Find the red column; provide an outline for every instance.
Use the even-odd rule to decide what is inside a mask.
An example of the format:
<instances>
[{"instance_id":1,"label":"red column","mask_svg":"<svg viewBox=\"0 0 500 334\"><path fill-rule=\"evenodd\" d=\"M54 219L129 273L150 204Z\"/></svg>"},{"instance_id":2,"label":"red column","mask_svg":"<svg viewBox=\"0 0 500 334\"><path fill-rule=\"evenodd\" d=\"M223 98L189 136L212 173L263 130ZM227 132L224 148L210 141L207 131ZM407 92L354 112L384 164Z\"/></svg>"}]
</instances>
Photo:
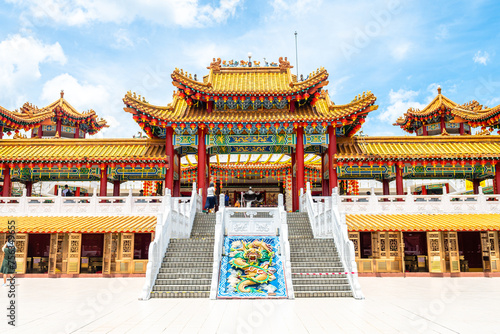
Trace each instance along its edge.
<instances>
[{"instance_id":1,"label":"red column","mask_svg":"<svg viewBox=\"0 0 500 334\"><path fill-rule=\"evenodd\" d=\"M296 164L296 152L292 152L291 157L291 163L292 183L292 211L294 212L299 209L298 208L298 198L297 193L298 195L296 178L293 173L294 167Z\"/></svg>"},{"instance_id":2,"label":"red column","mask_svg":"<svg viewBox=\"0 0 500 334\"><path fill-rule=\"evenodd\" d=\"M165 149L165 153L169 158L170 163L166 172L165 181L165 188L166 188L170 189L172 196L173 194L174 178L174 167L175 169L174 162L174 158L173 134L173 130L171 127L167 127L166 132Z\"/></svg>"},{"instance_id":3,"label":"red column","mask_svg":"<svg viewBox=\"0 0 500 334\"><path fill-rule=\"evenodd\" d=\"M498 161L495 165L495 173L494 182L496 185L496 189L495 194L500 194L500 164Z\"/></svg>"},{"instance_id":4,"label":"red column","mask_svg":"<svg viewBox=\"0 0 500 334\"><path fill-rule=\"evenodd\" d=\"M472 180L473 184L473 193L475 194L479 194L479 189L480 181L478 179L474 179Z\"/></svg>"},{"instance_id":5,"label":"red column","mask_svg":"<svg viewBox=\"0 0 500 334\"><path fill-rule=\"evenodd\" d=\"M113 183L113 196L120 196L120 180L114 180Z\"/></svg>"},{"instance_id":6,"label":"red column","mask_svg":"<svg viewBox=\"0 0 500 334\"><path fill-rule=\"evenodd\" d=\"M332 189L338 187L338 183L337 170L333 163L335 163L334 159L334 155L336 155L337 151L336 132L336 128L330 125L328 128L329 143L327 152L328 156L329 180L329 184L328 191L327 195L331 195Z\"/></svg>"},{"instance_id":7,"label":"red column","mask_svg":"<svg viewBox=\"0 0 500 334\"><path fill-rule=\"evenodd\" d=\"M427 195L427 190L426 186L422 185L422 189L421 194L423 195Z\"/></svg>"},{"instance_id":8,"label":"red column","mask_svg":"<svg viewBox=\"0 0 500 334\"><path fill-rule=\"evenodd\" d=\"M58 194L58 185L55 185L54 188L54 195L57 196Z\"/></svg>"},{"instance_id":9,"label":"red column","mask_svg":"<svg viewBox=\"0 0 500 334\"><path fill-rule=\"evenodd\" d=\"M75 129L75 133L74 138L77 139L79 138L79 131L80 131L78 127Z\"/></svg>"},{"instance_id":10,"label":"red column","mask_svg":"<svg viewBox=\"0 0 500 334\"><path fill-rule=\"evenodd\" d=\"M425 123L423 126L423 130L422 134L423 136L427 136L428 134L427 130L427 126Z\"/></svg>"},{"instance_id":11,"label":"red column","mask_svg":"<svg viewBox=\"0 0 500 334\"><path fill-rule=\"evenodd\" d=\"M389 180L385 179L382 180L383 195L390 195L390 185Z\"/></svg>"},{"instance_id":12,"label":"red column","mask_svg":"<svg viewBox=\"0 0 500 334\"><path fill-rule=\"evenodd\" d=\"M31 197L32 195L32 188L33 182L31 181L26 181L25 185L26 189L26 196Z\"/></svg>"},{"instance_id":13,"label":"red column","mask_svg":"<svg viewBox=\"0 0 500 334\"><path fill-rule=\"evenodd\" d=\"M442 133L444 129L445 131L445 117L443 116L441 116L440 121L441 127L441 131Z\"/></svg>"},{"instance_id":14,"label":"red column","mask_svg":"<svg viewBox=\"0 0 500 334\"><path fill-rule=\"evenodd\" d=\"M402 195L404 194L403 183L403 168L397 164L396 165L396 194L398 195Z\"/></svg>"},{"instance_id":15,"label":"red column","mask_svg":"<svg viewBox=\"0 0 500 334\"><path fill-rule=\"evenodd\" d=\"M202 189L202 204L204 207L206 200L206 163L207 165L206 158L205 132L204 129L199 128L198 131L198 181L197 179L198 185L198 189Z\"/></svg>"},{"instance_id":16,"label":"red column","mask_svg":"<svg viewBox=\"0 0 500 334\"><path fill-rule=\"evenodd\" d=\"M80 187L76 187L75 196L78 197L80 196Z\"/></svg>"},{"instance_id":17,"label":"red column","mask_svg":"<svg viewBox=\"0 0 500 334\"><path fill-rule=\"evenodd\" d=\"M264 190L263 197L263 202L265 206L266 204L266 190Z\"/></svg>"},{"instance_id":18,"label":"red column","mask_svg":"<svg viewBox=\"0 0 500 334\"><path fill-rule=\"evenodd\" d=\"M11 180L10 175L10 168L9 166L5 166L3 170L3 178L4 176L3 187L2 196L5 197L10 197Z\"/></svg>"},{"instance_id":19,"label":"red column","mask_svg":"<svg viewBox=\"0 0 500 334\"><path fill-rule=\"evenodd\" d=\"M37 136L38 138L42 138L43 134L43 125L40 124L40 126L38 128Z\"/></svg>"},{"instance_id":20,"label":"red column","mask_svg":"<svg viewBox=\"0 0 500 334\"><path fill-rule=\"evenodd\" d=\"M107 196L107 164L102 164L101 166L100 185L100 189L99 196L103 196L101 197Z\"/></svg>"},{"instance_id":21,"label":"red column","mask_svg":"<svg viewBox=\"0 0 500 334\"><path fill-rule=\"evenodd\" d=\"M61 138L62 136L62 122L60 117L57 117L56 130L56 134L58 133Z\"/></svg>"},{"instance_id":22,"label":"red column","mask_svg":"<svg viewBox=\"0 0 500 334\"><path fill-rule=\"evenodd\" d=\"M297 167L296 171L297 185L297 192L300 193L300 188L306 190L304 178L304 137L303 132L304 130L302 126L297 129L297 133L296 156L296 161Z\"/></svg>"},{"instance_id":23,"label":"red column","mask_svg":"<svg viewBox=\"0 0 500 334\"><path fill-rule=\"evenodd\" d=\"M459 131L460 135L464 135L465 133L464 127L464 123L460 123L459 127Z\"/></svg>"},{"instance_id":24,"label":"red column","mask_svg":"<svg viewBox=\"0 0 500 334\"><path fill-rule=\"evenodd\" d=\"M447 183L445 184L446 192L448 195L450 192L449 183Z\"/></svg>"},{"instance_id":25,"label":"red column","mask_svg":"<svg viewBox=\"0 0 500 334\"><path fill-rule=\"evenodd\" d=\"M4 127L2 126L0 126L0 139L3 139L3 133Z\"/></svg>"}]
</instances>

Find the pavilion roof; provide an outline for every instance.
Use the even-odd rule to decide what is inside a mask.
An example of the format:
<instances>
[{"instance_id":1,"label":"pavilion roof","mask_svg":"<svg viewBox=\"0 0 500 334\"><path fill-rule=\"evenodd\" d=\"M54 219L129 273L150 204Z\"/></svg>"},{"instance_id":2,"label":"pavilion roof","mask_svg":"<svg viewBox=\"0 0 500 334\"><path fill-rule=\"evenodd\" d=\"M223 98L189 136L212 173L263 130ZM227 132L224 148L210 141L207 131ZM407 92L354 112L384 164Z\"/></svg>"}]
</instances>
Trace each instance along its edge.
<instances>
[{"instance_id":1,"label":"pavilion roof","mask_svg":"<svg viewBox=\"0 0 500 334\"><path fill-rule=\"evenodd\" d=\"M234 95L259 96L263 95L270 96L278 95L287 96L292 96L304 91L317 89L327 84L328 72L323 68L319 69L309 75L307 79L303 81L297 81L297 77L289 71L292 67L287 59L279 58L279 64L275 63L274 66L255 66L249 67L245 61L240 61L240 67L229 66L226 61L221 62L220 58L216 60L215 59L208 68L210 71L208 75L204 77L202 82L196 80L189 74L179 69L175 69L172 75L173 83L175 86L182 90L189 88L192 93L198 93L211 96L218 95L223 95L230 96ZM241 63L245 63L245 66L241 66Z\"/></svg>"},{"instance_id":2,"label":"pavilion roof","mask_svg":"<svg viewBox=\"0 0 500 334\"><path fill-rule=\"evenodd\" d=\"M47 118L51 116L50 113L43 113L35 115L30 113L16 111L11 111L4 108L0 106L0 124L3 124L4 128L3 131L6 132L13 130L27 129L31 129L35 125L41 122Z\"/></svg>"},{"instance_id":3,"label":"pavilion roof","mask_svg":"<svg viewBox=\"0 0 500 334\"><path fill-rule=\"evenodd\" d=\"M154 232L157 221L157 216L114 216L111 215L107 216L32 216L0 217L6 221L16 219L16 229L17 233L141 233ZM2 224L6 226L0 227L0 233L7 233L7 224Z\"/></svg>"},{"instance_id":4,"label":"pavilion roof","mask_svg":"<svg viewBox=\"0 0 500 334\"><path fill-rule=\"evenodd\" d=\"M39 162L66 163L117 163L148 163L152 162L163 163L169 159L165 154L164 141L147 139L74 139L69 140L53 139L15 139L0 141L0 163L35 163Z\"/></svg>"},{"instance_id":5,"label":"pavilion roof","mask_svg":"<svg viewBox=\"0 0 500 334\"><path fill-rule=\"evenodd\" d=\"M365 137L339 138L337 142L338 148L337 159L344 160L355 160L359 159L368 160L415 160L438 159L496 159L500 158L500 137L488 135L476 135L472 136L441 136L419 137L400 136L396 137Z\"/></svg>"},{"instance_id":6,"label":"pavilion roof","mask_svg":"<svg viewBox=\"0 0 500 334\"><path fill-rule=\"evenodd\" d=\"M429 121L440 115L449 115L454 117L454 122L459 123L469 123L471 127L486 126L499 127L500 113L500 105L492 108L484 107L475 101L461 105L441 94L441 88L438 88L438 95L422 110L411 108L410 107L403 117L398 118L395 124L399 126L404 130L411 133L424 124L430 123Z\"/></svg>"},{"instance_id":7,"label":"pavilion roof","mask_svg":"<svg viewBox=\"0 0 500 334\"><path fill-rule=\"evenodd\" d=\"M57 100L42 108L39 108L29 103L25 103L21 109L22 113L26 115L30 118L37 118L43 120L58 116L68 119L77 124L84 124L88 127L87 132L90 134L95 134L104 127L108 127L107 122L103 119L99 119L95 111L91 110L82 113L76 110L64 97L64 93L61 91L61 97Z\"/></svg>"},{"instance_id":8,"label":"pavilion roof","mask_svg":"<svg viewBox=\"0 0 500 334\"><path fill-rule=\"evenodd\" d=\"M346 221L349 231L402 231L406 232L417 231L496 231L500 230L500 214L380 214L372 215L366 214L354 215L346 214Z\"/></svg>"}]
</instances>

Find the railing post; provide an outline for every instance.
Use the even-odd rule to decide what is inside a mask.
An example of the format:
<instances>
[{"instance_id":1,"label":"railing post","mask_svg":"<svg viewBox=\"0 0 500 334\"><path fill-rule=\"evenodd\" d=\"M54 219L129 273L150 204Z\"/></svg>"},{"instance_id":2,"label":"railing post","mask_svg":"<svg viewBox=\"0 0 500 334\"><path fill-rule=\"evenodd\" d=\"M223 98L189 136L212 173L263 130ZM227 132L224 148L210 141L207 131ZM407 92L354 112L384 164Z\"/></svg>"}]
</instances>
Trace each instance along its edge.
<instances>
[{"instance_id":1,"label":"railing post","mask_svg":"<svg viewBox=\"0 0 500 334\"><path fill-rule=\"evenodd\" d=\"M225 206L225 194L223 193L222 192L219 196L219 210L223 209Z\"/></svg>"},{"instance_id":2,"label":"railing post","mask_svg":"<svg viewBox=\"0 0 500 334\"><path fill-rule=\"evenodd\" d=\"M279 208L284 206L284 199L283 194L279 193L281 194L278 194L278 206Z\"/></svg>"},{"instance_id":3,"label":"railing post","mask_svg":"<svg viewBox=\"0 0 500 334\"><path fill-rule=\"evenodd\" d=\"M311 192L311 184L312 183L308 182L306 184L306 192L310 194Z\"/></svg>"},{"instance_id":4,"label":"railing post","mask_svg":"<svg viewBox=\"0 0 500 334\"><path fill-rule=\"evenodd\" d=\"M22 196L19 202L19 207L18 214L23 214L28 213L28 204L27 195L26 197L27 191L25 187L22 192Z\"/></svg>"},{"instance_id":5,"label":"railing post","mask_svg":"<svg viewBox=\"0 0 500 334\"><path fill-rule=\"evenodd\" d=\"M57 214L61 214L62 210L62 188L61 190L58 186L58 191L57 195L55 199L55 213Z\"/></svg>"},{"instance_id":6,"label":"railing post","mask_svg":"<svg viewBox=\"0 0 500 334\"><path fill-rule=\"evenodd\" d=\"M128 195L126 199L125 198L126 206L125 212L132 214L133 212L133 206L134 206L132 193L132 189L129 189Z\"/></svg>"},{"instance_id":7,"label":"railing post","mask_svg":"<svg viewBox=\"0 0 500 334\"><path fill-rule=\"evenodd\" d=\"M93 194L90 200L91 206L91 212L95 214L96 212L97 214L97 202L98 204L97 195L97 188L93 188Z\"/></svg>"}]
</instances>

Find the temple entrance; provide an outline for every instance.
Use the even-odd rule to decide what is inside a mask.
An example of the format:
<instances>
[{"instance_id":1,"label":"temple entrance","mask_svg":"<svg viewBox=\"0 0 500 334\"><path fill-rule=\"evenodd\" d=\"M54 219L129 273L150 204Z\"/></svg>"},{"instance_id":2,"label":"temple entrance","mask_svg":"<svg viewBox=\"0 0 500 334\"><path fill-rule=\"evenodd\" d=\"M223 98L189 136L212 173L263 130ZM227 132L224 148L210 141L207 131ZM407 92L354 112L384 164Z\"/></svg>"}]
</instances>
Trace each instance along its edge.
<instances>
[{"instance_id":1,"label":"temple entrance","mask_svg":"<svg viewBox=\"0 0 500 334\"><path fill-rule=\"evenodd\" d=\"M27 266L26 269L26 273L38 273L43 274L48 272L48 264L50 249L50 234L30 234L28 240L28 250L26 262Z\"/></svg>"},{"instance_id":2,"label":"temple entrance","mask_svg":"<svg viewBox=\"0 0 500 334\"><path fill-rule=\"evenodd\" d=\"M460 261L460 272L483 272L483 264L481 244L481 237L480 232L458 232L458 238Z\"/></svg>"},{"instance_id":3,"label":"temple entrance","mask_svg":"<svg viewBox=\"0 0 500 334\"><path fill-rule=\"evenodd\" d=\"M427 244L427 236L426 232L403 232L404 247L405 257L404 256L405 264L405 272L428 272L428 266L427 257L428 253Z\"/></svg>"},{"instance_id":4,"label":"temple entrance","mask_svg":"<svg viewBox=\"0 0 500 334\"><path fill-rule=\"evenodd\" d=\"M134 257L133 255L134 260L147 260L148 258L148 253L150 244L152 240L151 237L151 233L134 233Z\"/></svg>"},{"instance_id":5,"label":"temple entrance","mask_svg":"<svg viewBox=\"0 0 500 334\"><path fill-rule=\"evenodd\" d=\"M104 238L104 234L82 234L81 251L81 260L80 273L102 273L103 260Z\"/></svg>"}]
</instances>

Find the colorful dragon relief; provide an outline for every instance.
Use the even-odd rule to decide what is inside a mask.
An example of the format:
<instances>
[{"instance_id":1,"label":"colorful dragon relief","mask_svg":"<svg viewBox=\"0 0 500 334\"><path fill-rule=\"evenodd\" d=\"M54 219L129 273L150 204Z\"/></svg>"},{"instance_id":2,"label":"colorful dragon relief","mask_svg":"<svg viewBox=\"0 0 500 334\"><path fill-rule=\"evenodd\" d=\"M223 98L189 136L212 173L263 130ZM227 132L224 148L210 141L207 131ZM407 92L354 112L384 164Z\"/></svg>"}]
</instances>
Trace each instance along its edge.
<instances>
[{"instance_id":1,"label":"colorful dragon relief","mask_svg":"<svg viewBox=\"0 0 500 334\"><path fill-rule=\"evenodd\" d=\"M283 268L281 260L276 251L279 244L279 237L226 237L225 244L225 250L227 255L221 263L221 277L219 287L219 297L226 298L261 298L286 297L286 289L284 281Z\"/></svg>"}]
</instances>

